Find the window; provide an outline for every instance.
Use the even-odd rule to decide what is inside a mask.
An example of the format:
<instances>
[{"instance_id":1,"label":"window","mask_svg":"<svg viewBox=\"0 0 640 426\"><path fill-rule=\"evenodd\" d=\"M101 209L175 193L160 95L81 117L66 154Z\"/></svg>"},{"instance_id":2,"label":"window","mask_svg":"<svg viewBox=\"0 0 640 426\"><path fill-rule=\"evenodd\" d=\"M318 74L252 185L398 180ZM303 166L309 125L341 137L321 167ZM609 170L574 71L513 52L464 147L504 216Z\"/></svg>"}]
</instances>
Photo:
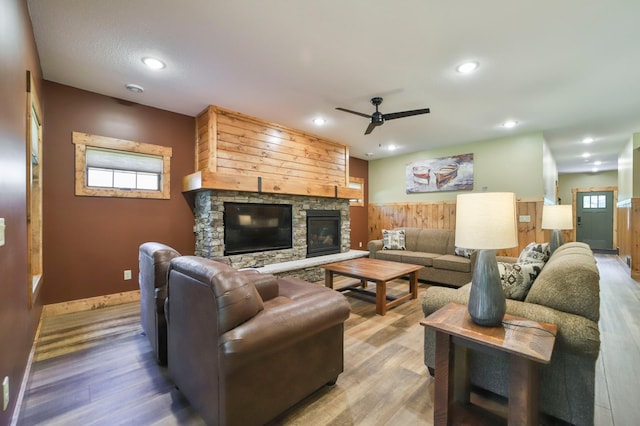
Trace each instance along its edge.
<instances>
[{"instance_id":1,"label":"window","mask_svg":"<svg viewBox=\"0 0 640 426\"><path fill-rule=\"evenodd\" d=\"M349 178L348 188L357 189L360 191L359 197L355 199L350 199L350 206L364 206L364 178L350 177Z\"/></svg>"},{"instance_id":2,"label":"window","mask_svg":"<svg viewBox=\"0 0 640 426\"><path fill-rule=\"evenodd\" d=\"M583 198L583 209L606 209L606 195L584 195Z\"/></svg>"},{"instance_id":3,"label":"window","mask_svg":"<svg viewBox=\"0 0 640 426\"><path fill-rule=\"evenodd\" d=\"M27 160L27 225L28 277L27 283L28 289L28 302L31 307L37 295L43 272L42 237L42 212L42 118L39 98L30 72L27 72L27 126L26 130Z\"/></svg>"},{"instance_id":4,"label":"window","mask_svg":"<svg viewBox=\"0 0 640 426\"><path fill-rule=\"evenodd\" d=\"M170 199L170 158L172 154L172 148L73 132L73 142L76 146L76 195L92 196Z\"/></svg>"}]
</instances>

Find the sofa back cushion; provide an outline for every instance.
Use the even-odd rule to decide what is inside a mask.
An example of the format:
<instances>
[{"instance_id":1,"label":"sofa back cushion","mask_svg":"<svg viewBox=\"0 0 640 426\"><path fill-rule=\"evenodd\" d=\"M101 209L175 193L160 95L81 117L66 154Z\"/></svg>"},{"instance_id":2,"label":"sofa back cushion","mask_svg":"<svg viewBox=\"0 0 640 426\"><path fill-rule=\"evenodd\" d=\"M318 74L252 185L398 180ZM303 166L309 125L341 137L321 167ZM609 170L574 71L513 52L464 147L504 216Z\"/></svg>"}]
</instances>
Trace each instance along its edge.
<instances>
[{"instance_id":1,"label":"sofa back cushion","mask_svg":"<svg viewBox=\"0 0 640 426\"><path fill-rule=\"evenodd\" d=\"M454 231L450 230L438 229L404 228L405 230L405 242L406 250L430 253L447 254L454 255Z\"/></svg>"},{"instance_id":2,"label":"sofa back cushion","mask_svg":"<svg viewBox=\"0 0 640 426\"><path fill-rule=\"evenodd\" d=\"M583 316L595 322L599 321L599 273L591 249L577 246L569 250L556 250L545 265L531 287L525 301L553 308L557 310Z\"/></svg>"}]
</instances>

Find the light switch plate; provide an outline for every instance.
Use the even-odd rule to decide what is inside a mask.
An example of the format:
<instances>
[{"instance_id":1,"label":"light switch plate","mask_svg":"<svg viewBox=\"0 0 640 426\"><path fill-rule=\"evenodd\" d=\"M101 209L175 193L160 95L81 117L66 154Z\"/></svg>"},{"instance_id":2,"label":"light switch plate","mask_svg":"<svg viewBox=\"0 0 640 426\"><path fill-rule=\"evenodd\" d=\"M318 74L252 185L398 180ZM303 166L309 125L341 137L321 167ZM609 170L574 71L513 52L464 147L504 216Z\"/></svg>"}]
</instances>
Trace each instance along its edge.
<instances>
[{"instance_id":1,"label":"light switch plate","mask_svg":"<svg viewBox=\"0 0 640 426\"><path fill-rule=\"evenodd\" d=\"M5 243L5 220L4 218L0 218L0 246L3 246Z\"/></svg>"}]
</instances>

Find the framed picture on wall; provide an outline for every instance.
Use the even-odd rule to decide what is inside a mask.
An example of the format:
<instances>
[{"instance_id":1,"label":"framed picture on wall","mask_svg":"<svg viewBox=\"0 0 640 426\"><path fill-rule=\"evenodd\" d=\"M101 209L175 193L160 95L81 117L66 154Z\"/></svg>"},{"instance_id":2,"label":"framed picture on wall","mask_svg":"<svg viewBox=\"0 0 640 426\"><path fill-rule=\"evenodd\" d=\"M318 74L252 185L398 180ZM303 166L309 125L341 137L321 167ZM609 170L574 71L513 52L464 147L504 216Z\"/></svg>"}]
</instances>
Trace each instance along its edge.
<instances>
[{"instance_id":1,"label":"framed picture on wall","mask_svg":"<svg viewBox=\"0 0 640 426\"><path fill-rule=\"evenodd\" d=\"M452 156L433 159L415 161L407 164L406 169L406 193L417 193L446 191L469 190L473 190L473 153Z\"/></svg>"}]
</instances>

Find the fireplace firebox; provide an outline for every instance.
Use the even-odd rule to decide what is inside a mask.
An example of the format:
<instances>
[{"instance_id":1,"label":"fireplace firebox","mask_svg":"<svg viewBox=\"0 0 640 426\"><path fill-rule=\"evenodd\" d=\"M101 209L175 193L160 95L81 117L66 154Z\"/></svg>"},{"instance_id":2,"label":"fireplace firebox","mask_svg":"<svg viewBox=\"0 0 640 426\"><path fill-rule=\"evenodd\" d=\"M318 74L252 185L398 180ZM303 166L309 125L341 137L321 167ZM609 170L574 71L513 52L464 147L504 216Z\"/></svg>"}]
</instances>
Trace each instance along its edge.
<instances>
[{"instance_id":1,"label":"fireplace firebox","mask_svg":"<svg viewBox=\"0 0 640 426\"><path fill-rule=\"evenodd\" d=\"M341 241L341 220L340 211L336 210L307 210L306 214L307 218L307 257L312 257L330 254L340 253Z\"/></svg>"}]
</instances>

